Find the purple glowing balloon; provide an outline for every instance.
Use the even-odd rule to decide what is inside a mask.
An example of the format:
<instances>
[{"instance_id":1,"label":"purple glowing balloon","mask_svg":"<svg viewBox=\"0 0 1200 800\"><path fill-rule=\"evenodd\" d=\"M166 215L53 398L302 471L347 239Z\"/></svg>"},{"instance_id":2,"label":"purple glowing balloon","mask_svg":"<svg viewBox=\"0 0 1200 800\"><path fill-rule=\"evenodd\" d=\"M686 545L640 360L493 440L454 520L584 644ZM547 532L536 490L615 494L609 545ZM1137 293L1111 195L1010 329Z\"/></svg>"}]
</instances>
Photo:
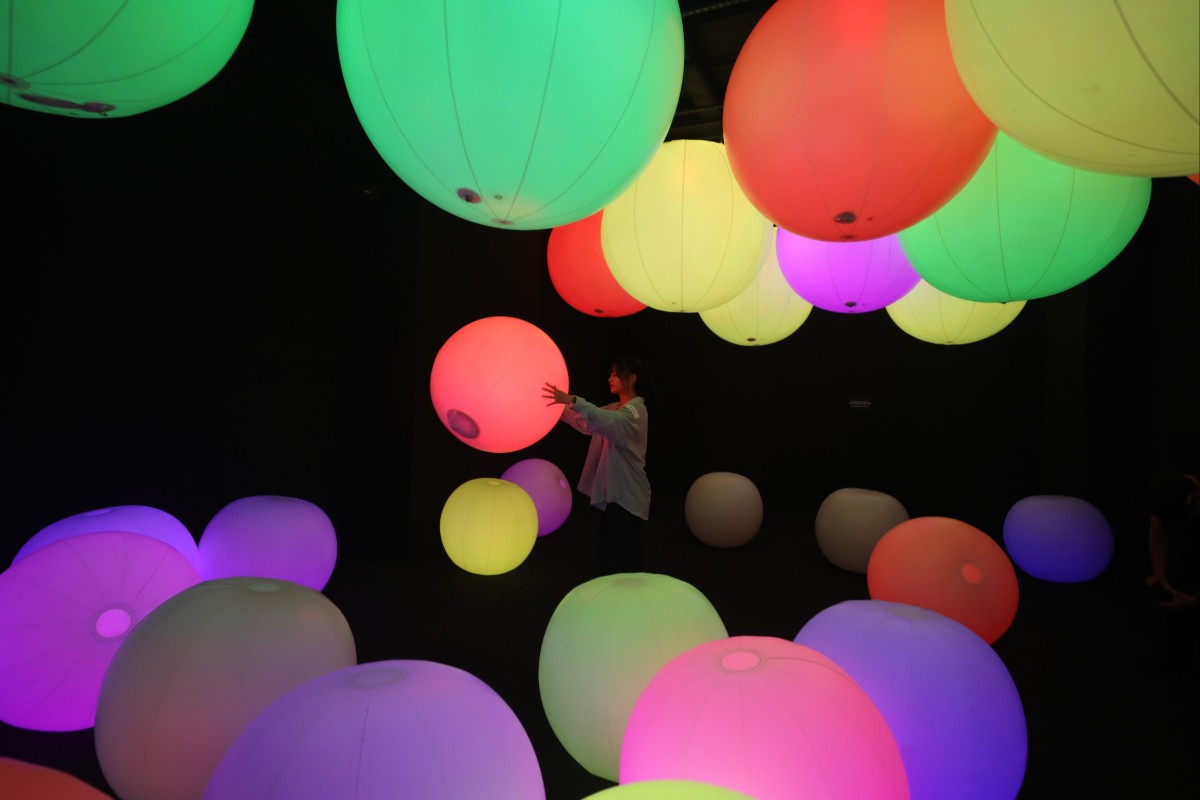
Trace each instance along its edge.
<instances>
[{"instance_id":1,"label":"purple glowing balloon","mask_svg":"<svg viewBox=\"0 0 1200 800\"><path fill-rule=\"evenodd\" d=\"M331 521L322 509L307 500L278 496L252 496L235 500L216 513L203 532L198 545L200 573L205 580L228 577L267 577L290 581L320 591L325 587L334 569L337 553L336 535Z\"/></svg>"},{"instance_id":2,"label":"purple glowing balloon","mask_svg":"<svg viewBox=\"0 0 1200 800\"><path fill-rule=\"evenodd\" d=\"M832 242L808 239L779 227L776 236L776 251L780 268L787 282L797 294L815 306L833 312L858 314L880 309L900 299L915 287L921 279L902 251L898 235L863 241Z\"/></svg>"},{"instance_id":3,"label":"purple glowing balloon","mask_svg":"<svg viewBox=\"0 0 1200 800\"><path fill-rule=\"evenodd\" d=\"M169 513L152 507L137 505L125 505L98 509L73 515L52 523L35 534L24 544L13 559L13 564L48 544L76 535L101 532L123 532L136 533L160 540L173 547L198 570L198 552L195 538L181 522Z\"/></svg>"},{"instance_id":4,"label":"purple glowing balloon","mask_svg":"<svg viewBox=\"0 0 1200 800\"><path fill-rule=\"evenodd\" d=\"M1080 498L1052 495L1029 496L1015 503L1008 512L1003 523L1003 542L1011 560L1023 570L1034 577L1054 582L1073 583L1091 580L1101 575L1112 560L1115 544L1113 531L1105 516L1095 506Z\"/></svg>"},{"instance_id":5,"label":"purple glowing balloon","mask_svg":"<svg viewBox=\"0 0 1200 800\"><path fill-rule=\"evenodd\" d=\"M533 500L537 512L538 522L537 536L544 536L558 529L565 521L572 510L573 498L572 489L563 472L552 462L537 458L530 458L512 464L502 475L501 479L515 483L527 492Z\"/></svg>"},{"instance_id":6,"label":"purple glowing balloon","mask_svg":"<svg viewBox=\"0 0 1200 800\"><path fill-rule=\"evenodd\" d=\"M487 798L491 800L539 800L546 796L538 761L525 729L504 700L477 677L454 667L428 661L392 660L350 666L316 678L292 690L261 712L232 743L207 785L203 800L350 800L369 797L442 798Z\"/></svg>"},{"instance_id":7,"label":"purple glowing balloon","mask_svg":"<svg viewBox=\"0 0 1200 800\"><path fill-rule=\"evenodd\" d=\"M1013 800L1021 787L1027 759L1027 731L1022 705L1016 688L1003 662L988 643L963 625L933 611L899 603L871 600L842 602L813 616L794 640L831 658L869 695L883 715L900 748L913 798L957 798L961 800Z\"/></svg>"},{"instance_id":8,"label":"purple glowing balloon","mask_svg":"<svg viewBox=\"0 0 1200 800\"><path fill-rule=\"evenodd\" d=\"M93 726L101 684L110 663L127 633L159 604L200 581L195 568L171 546L153 538L134 533L108 532L75 535L46 545L28 554L0 575L0 720L18 727L50 731L82 730Z\"/></svg>"}]
</instances>

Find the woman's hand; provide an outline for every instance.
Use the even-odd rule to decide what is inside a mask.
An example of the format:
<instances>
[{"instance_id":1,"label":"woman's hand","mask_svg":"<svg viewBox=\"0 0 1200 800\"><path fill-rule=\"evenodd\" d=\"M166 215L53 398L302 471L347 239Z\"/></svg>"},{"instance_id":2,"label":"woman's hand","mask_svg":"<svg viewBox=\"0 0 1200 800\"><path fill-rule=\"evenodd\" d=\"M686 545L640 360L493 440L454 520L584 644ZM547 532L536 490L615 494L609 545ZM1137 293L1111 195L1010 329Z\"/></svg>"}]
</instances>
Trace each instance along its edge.
<instances>
[{"instance_id":1,"label":"woman's hand","mask_svg":"<svg viewBox=\"0 0 1200 800\"><path fill-rule=\"evenodd\" d=\"M574 402L574 396L560 390L554 384L547 382L544 386L543 396L550 401L547 405L560 404L569 405Z\"/></svg>"}]
</instances>

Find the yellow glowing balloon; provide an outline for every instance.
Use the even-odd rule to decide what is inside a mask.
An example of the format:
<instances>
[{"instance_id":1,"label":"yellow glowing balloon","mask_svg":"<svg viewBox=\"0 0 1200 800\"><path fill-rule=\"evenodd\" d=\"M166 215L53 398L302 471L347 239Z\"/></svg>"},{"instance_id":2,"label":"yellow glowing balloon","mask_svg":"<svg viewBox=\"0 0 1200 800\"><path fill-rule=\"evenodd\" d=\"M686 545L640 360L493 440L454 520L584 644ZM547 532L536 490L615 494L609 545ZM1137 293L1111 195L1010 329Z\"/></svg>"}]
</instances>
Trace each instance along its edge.
<instances>
[{"instance_id":1,"label":"yellow glowing balloon","mask_svg":"<svg viewBox=\"0 0 1200 800\"><path fill-rule=\"evenodd\" d=\"M759 346L779 342L793 333L807 320L814 306L796 293L783 275L776 256L775 237L772 233L769 244L769 251L757 275L748 287L730 301L720 306L699 312L701 319L710 330L721 338L734 344L745 346Z\"/></svg>"},{"instance_id":2,"label":"yellow glowing balloon","mask_svg":"<svg viewBox=\"0 0 1200 800\"><path fill-rule=\"evenodd\" d=\"M463 483L450 496L444 505L440 521L441 539L447 554L456 565L466 571L482 575L494 575L508 572L520 565L529 555L537 538L538 522L536 506L528 493L516 483L496 478L478 478Z\"/></svg>"},{"instance_id":3,"label":"yellow glowing balloon","mask_svg":"<svg viewBox=\"0 0 1200 800\"><path fill-rule=\"evenodd\" d=\"M908 294L886 307L887 314L901 330L918 339L935 344L963 344L976 342L997 333L1011 323L1025 306L1025 300L1005 302L980 302L962 299L944 293L922 279Z\"/></svg>"},{"instance_id":4,"label":"yellow glowing balloon","mask_svg":"<svg viewBox=\"0 0 1200 800\"><path fill-rule=\"evenodd\" d=\"M754 280L769 248L773 227L751 203L733 178L723 144L701 140L676 140L665 143L635 183L603 210L601 232L603 252L611 272L625 291L645 305L662 311L698 312L730 302Z\"/></svg>"},{"instance_id":5,"label":"yellow glowing balloon","mask_svg":"<svg viewBox=\"0 0 1200 800\"><path fill-rule=\"evenodd\" d=\"M1186 175L1200 171L1200 5L1194 0L1157 0L1141 3L1081 3L1076 0L946 0L946 21L954 60L966 88L981 110L1006 134L1051 159L1096 172L1155 177Z\"/></svg>"}]
</instances>

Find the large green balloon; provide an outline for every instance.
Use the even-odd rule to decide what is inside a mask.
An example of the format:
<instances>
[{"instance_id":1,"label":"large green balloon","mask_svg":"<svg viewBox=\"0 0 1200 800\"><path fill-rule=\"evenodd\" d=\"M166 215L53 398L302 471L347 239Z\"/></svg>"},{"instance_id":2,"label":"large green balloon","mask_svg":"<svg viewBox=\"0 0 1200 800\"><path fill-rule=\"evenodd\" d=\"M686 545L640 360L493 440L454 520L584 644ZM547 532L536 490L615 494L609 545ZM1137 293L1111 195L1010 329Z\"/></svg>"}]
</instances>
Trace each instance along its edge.
<instances>
[{"instance_id":1,"label":"large green balloon","mask_svg":"<svg viewBox=\"0 0 1200 800\"><path fill-rule=\"evenodd\" d=\"M351 101L367 135L388 164L410 187L441 208L479 224L520 229L544 229L568 224L598 211L635 179L663 142L678 102L683 66L682 24L677 0L528 0L482 3L475 0L338 0L337 34L342 70Z\"/></svg>"},{"instance_id":2,"label":"large green balloon","mask_svg":"<svg viewBox=\"0 0 1200 800\"><path fill-rule=\"evenodd\" d=\"M1001 132L984 163L960 193L934 214L899 234L900 242L914 269L932 286L954 297L982 302L1003 302L1034 299L1055 294L1082 283L1112 261L1134 236L1149 206L1151 178L1097 173L1071 167L1037 154Z\"/></svg>"},{"instance_id":3,"label":"large green balloon","mask_svg":"<svg viewBox=\"0 0 1200 800\"><path fill-rule=\"evenodd\" d=\"M246 32L254 0L33 0L6 3L0 13L0 101L19 107L68 116L87 118L129 116L169 104L202 87L226 65Z\"/></svg>"}]
</instances>

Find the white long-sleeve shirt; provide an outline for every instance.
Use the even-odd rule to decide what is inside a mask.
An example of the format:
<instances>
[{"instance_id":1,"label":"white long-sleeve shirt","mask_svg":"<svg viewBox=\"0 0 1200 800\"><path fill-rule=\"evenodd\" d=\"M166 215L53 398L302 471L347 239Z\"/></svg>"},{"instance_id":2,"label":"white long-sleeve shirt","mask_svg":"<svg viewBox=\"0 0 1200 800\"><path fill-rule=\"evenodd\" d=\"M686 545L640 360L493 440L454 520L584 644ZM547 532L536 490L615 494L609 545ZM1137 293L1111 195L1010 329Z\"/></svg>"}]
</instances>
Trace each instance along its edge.
<instances>
[{"instance_id":1,"label":"white long-sleeve shirt","mask_svg":"<svg viewBox=\"0 0 1200 800\"><path fill-rule=\"evenodd\" d=\"M650 487L645 471L645 461L648 433L648 413L643 397L635 396L622 406L615 402L600 408L576 395L573 405L565 405L560 419L577 430L592 437L582 474L577 487L579 491L588 496L593 506L603 509L612 501L642 519L649 519Z\"/></svg>"}]
</instances>

